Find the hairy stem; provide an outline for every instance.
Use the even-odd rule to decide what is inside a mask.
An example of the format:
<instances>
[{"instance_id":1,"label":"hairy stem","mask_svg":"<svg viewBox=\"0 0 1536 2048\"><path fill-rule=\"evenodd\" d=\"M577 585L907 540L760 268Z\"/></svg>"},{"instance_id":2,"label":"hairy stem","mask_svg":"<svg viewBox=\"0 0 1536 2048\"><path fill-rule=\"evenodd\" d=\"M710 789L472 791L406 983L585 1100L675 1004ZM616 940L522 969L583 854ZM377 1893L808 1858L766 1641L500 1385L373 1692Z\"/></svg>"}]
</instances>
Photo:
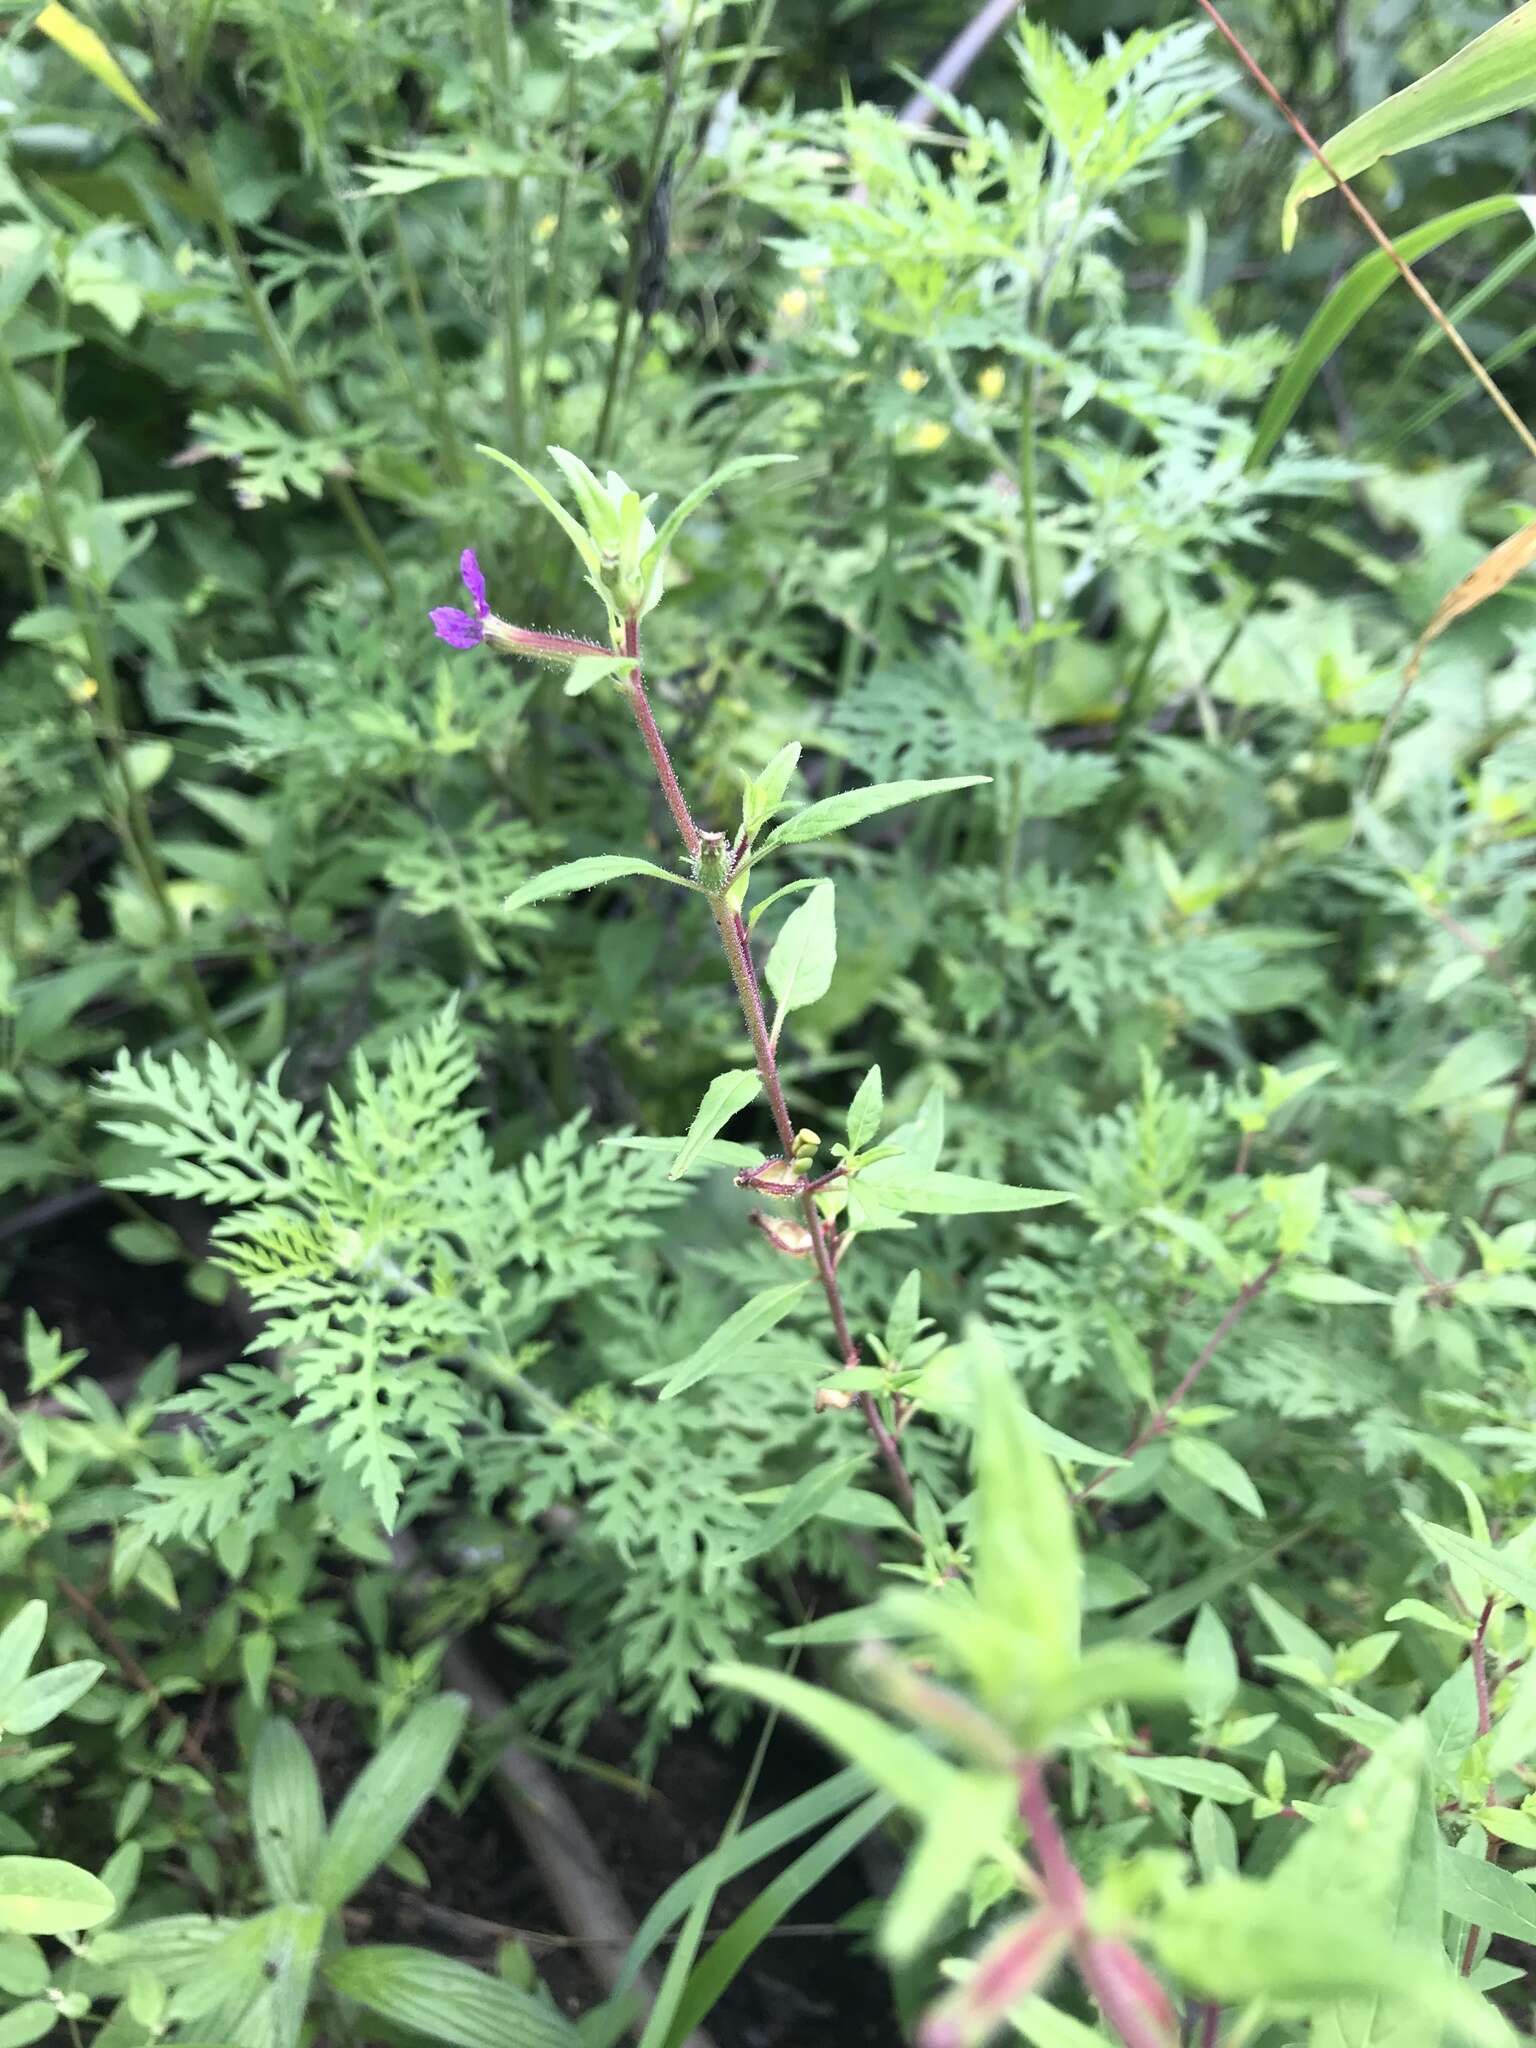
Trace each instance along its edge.
<instances>
[{"instance_id":1,"label":"hairy stem","mask_svg":"<svg viewBox=\"0 0 1536 2048\"><path fill-rule=\"evenodd\" d=\"M793 1154L795 1136L753 962L747 927L722 889L708 899L743 1015L786 1162ZM699 852L700 834L685 799L649 703L641 667L638 617L632 615L624 625L624 654L633 664L627 684L632 709L683 844L691 859ZM849 1324L834 1261L814 1194L807 1189L799 1195L799 1210L809 1236L812 1258L825 1296L843 1366L848 1369L860 1364L859 1352ZM913 1491L898 1442L884 1422L872 1394L864 1392L859 1404L904 1511L912 1513Z\"/></svg>"}]
</instances>

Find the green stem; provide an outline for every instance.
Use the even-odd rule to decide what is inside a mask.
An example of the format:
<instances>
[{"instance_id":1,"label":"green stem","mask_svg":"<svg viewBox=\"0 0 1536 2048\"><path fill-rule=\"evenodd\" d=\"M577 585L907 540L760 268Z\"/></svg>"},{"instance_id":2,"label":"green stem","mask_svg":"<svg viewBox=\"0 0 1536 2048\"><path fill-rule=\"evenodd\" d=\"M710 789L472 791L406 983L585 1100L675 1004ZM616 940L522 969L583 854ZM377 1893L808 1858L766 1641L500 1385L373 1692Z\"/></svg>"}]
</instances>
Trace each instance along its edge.
<instances>
[{"instance_id":1,"label":"green stem","mask_svg":"<svg viewBox=\"0 0 1536 2048\"><path fill-rule=\"evenodd\" d=\"M50 456L27 409L18 374L7 353L0 348L0 379L35 477L53 551L84 638L97 690L100 723L93 721L99 771L108 812L128 860L156 908L168 942L175 944L180 934L166 876L142 794L133 781L115 671L95 595L73 564L66 519L58 495ZM192 962L183 960L174 969L196 1017L211 1039L226 1046Z\"/></svg>"},{"instance_id":2,"label":"green stem","mask_svg":"<svg viewBox=\"0 0 1536 2048\"><path fill-rule=\"evenodd\" d=\"M235 276L241 298L270 355L285 403L301 431L312 436L317 430L291 350L253 276L226 205L206 146L199 136L188 144L187 163L195 189L211 216L220 245ZM395 595L393 572L384 550L348 480L333 475L327 479L328 488L392 599Z\"/></svg>"}]
</instances>

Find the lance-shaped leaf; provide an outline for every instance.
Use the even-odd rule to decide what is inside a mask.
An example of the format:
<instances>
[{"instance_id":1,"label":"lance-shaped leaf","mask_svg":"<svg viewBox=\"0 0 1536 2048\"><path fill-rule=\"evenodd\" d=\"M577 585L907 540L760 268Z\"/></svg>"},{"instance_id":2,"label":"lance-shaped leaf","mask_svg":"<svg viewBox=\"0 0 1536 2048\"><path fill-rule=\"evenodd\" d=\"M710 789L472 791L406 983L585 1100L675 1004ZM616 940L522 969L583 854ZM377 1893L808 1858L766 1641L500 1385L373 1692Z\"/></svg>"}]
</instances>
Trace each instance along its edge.
<instances>
[{"instance_id":1,"label":"lance-shaped leaf","mask_svg":"<svg viewBox=\"0 0 1536 2048\"><path fill-rule=\"evenodd\" d=\"M485 444L476 444L477 451L511 471L557 523L570 541L593 578L601 576L602 560L598 548L584 528L554 497L545 485L514 459Z\"/></svg>"},{"instance_id":2,"label":"lance-shaped leaf","mask_svg":"<svg viewBox=\"0 0 1536 2048\"><path fill-rule=\"evenodd\" d=\"M1401 273L1384 250L1375 250L1356 263L1323 301L1290 354L1265 403L1255 429L1247 464L1250 469L1263 465L1293 419L1305 395L1325 363ZM1405 261L1412 262L1458 234L1514 212L1522 212L1534 228L1533 203L1527 196L1507 193L1492 196L1449 211L1397 238L1397 246Z\"/></svg>"},{"instance_id":3,"label":"lance-shaped leaf","mask_svg":"<svg viewBox=\"0 0 1536 2048\"><path fill-rule=\"evenodd\" d=\"M1470 42L1442 65L1357 118L1324 142L1322 149L1337 176L1348 180L1385 158L1504 114L1536 101L1536 4L1529 2ZM1288 250L1295 242L1300 208L1307 200L1331 189L1335 179L1311 157L1299 169L1286 196L1282 216L1282 243Z\"/></svg>"},{"instance_id":4,"label":"lance-shaped leaf","mask_svg":"<svg viewBox=\"0 0 1536 2048\"><path fill-rule=\"evenodd\" d=\"M34 24L120 100L151 126L159 126L159 117L138 92L117 59L99 34L55 0L39 12Z\"/></svg>"},{"instance_id":5,"label":"lance-shaped leaf","mask_svg":"<svg viewBox=\"0 0 1536 2048\"><path fill-rule=\"evenodd\" d=\"M694 886L687 878L643 859L614 855L599 855L586 857L549 869L523 883L503 901L503 912L510 913L540 902L572 894L622 878L639 875L689 889Z\"/></svg>"},{"instance_id":6,"label":"lance-shaped leaf","mask_svg":"<svg viewBox=\"0 0 1536 2048\"><path fill-rule=\"evenodd\" d=\"M666 554L682 525L705 500L735 478L759 469L792 461L794 457L787 454L760 454L739 456L728 461L684 497L664 521L642 563L642 568L647 577L664 563Z\"/></svg>"},{"instance_id":7,"label":"lance-shaped leaf","mask_svg":"<svg viewBox=\"0 0 1536 2048\"><path fill-rule=\"evenodd\" d=\"M761 853L830 836L885 811L952 791L986 784L992 779L987 776L961 776L928 780L897 781L844 792L813 804L791 816L772 833L760 849Z\"/></svg>"},{"instance_id":8,"label":"lance-shaped leaf","mask_svg":"<svg viewBox=\"0 0 1536 2048\"><path fill-rule=\"evenodd\" d=\"M820 881L804 902L786 920L765 964L765 978L781 1010L795 1010L816 1002L828 992L836 962L835 895L833 883Z\"/></svg>"},{"instance_id":9,"label":"lance-shaped leaf","mask_svg":"<svg viewBox=\"0 0 1536 2048\"><path fill-rule=\"evenodd\" d=\"M418 2037L462 2048L574 2048L581 2036L553 2006L510 1983L453 1958L409 1946L364 1946L346 1949L326 1963L323 1975L333 1990Z\"/></svg>"},{"instance_id":10,"label":"lance-shaped leaf","mask_svg":"<svg viewBox=\"0 0 1536 2048\"><path fill-rule=\"evenodd\" d=\"M731 1364L736 1357L774 1328L787 1316L811 1282L802 1279L764 1291L740 1308L690 1355L664 1372L641 1376L641 1385L664 1379L658 1398L667 1399Z\"/></svg>"},{"instance_id":11,"label":"lance-shaped leaf","mask_svg":"<svg viewBox=\"0 0 1536 2048\"><path fill-rule=\"evenodd\" d=\"M683 1143L669 1169L668 1178L675 1181L694 1164L702 1150L734 1115L754 1100L761 1088L761 1079L756 1068L727 1071L710 1082Z\"/></svg>"},{"instance_id":12,"label":"lance-shaped leaf","mask_svg":"<svg viewBox=\"0 0 1536 2048\"><path fill-rule=\"evenodd\" d=\"M309 1890L312 1898L329 1912L340 1908L395 1848L420 1809L436 1789L461 1734L468 1709L462 1696L446 1693L415 1710L369 1762L346 1795L317 1858Z\"/></svg>"}]
</instances>

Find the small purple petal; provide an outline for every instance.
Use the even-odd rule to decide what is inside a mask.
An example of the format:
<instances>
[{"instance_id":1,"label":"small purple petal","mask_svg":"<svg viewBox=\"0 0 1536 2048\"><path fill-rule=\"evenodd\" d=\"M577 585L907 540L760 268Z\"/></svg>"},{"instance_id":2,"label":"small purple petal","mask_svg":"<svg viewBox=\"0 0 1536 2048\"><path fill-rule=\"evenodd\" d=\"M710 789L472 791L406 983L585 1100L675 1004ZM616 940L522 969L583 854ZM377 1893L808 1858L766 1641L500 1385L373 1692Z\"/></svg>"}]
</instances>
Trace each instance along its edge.
<instances>
[{"instance_id":1,"label":"small purple petal","mask_svg":"<svg viewBox=\"0 0 1536 2048\"><path fill-rule=\"evenodd\" d=\"M483 620L487 615L489 608L486 596L484 579L474 550L466 548L461 557L461 573L462 579L472 598L477 616Z\"/></svg>"},{"instance_id":2,"label":"small purple petal","mask_svg":"<svg viewBox=\"0 0 1536 2048\"><path fill-rule=\"evenodd\" d=\"M437 637L451 646L460 649L470 649L480 644L485 636L480 621L455 608L439 607L429 613Z\"/></svg>"}]
</instances>

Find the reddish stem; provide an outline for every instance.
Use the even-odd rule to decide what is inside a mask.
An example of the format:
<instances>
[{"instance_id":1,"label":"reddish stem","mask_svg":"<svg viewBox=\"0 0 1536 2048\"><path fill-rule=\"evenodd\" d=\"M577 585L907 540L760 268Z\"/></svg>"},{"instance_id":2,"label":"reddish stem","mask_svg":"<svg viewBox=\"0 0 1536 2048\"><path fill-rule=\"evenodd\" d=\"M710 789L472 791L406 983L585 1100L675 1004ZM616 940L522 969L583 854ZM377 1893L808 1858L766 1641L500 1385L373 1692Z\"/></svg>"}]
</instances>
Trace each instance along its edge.
<instances>
[{"instance_id":1,"label":"reddish stem","mask_svg":"<svg viewBox=\"0 0 1536 2048\"><path fill-rule=\"evenodd\" d=\"M742 1010L785 1160L792 1159L796 1142L759 987L746 924L722 893L708 899ZM668 804L690 857L697 853L700 836L679 786L664 742L650 709L641 669L638 618L626 620L624 653L633 663L628 686L635 715ZM812 1256L827 1303L844 1369L855 1367L861 1361L847 1318L836 1270L813 1193L807 1188L799 1197L799 1209L809 1235ZM865 1391L859 1404L905 1513L912 1514L914 1495L898 1442L883 1421L873 1396Z\"/></svg>"},{"instance_id":2,"label":"reddish stem","mask_svg":"<svg viewBox=\"0 0 1536 2048\"><path fill-rule=\"evenodd\" d=\"M668 751L652 714L640 664L639 628L638 617L630 617L625 624L623 653L634 663L628 683L632 710L649 753L661 788L689 857L694 859L699 849L699 834L673 769Z\"/></svg>"},{"instance_id":3,"label":"reddish stem","mask_svg":"<svg viewBox=\"0 0 1536 2048\"><path fill-rule=\"evenodd\" d=\"M1284 1262L1285 1254L1278 1254L1256 1278L1241 1289L1212 1335L1185 1374L1156 1413L1129 1444L1124 1455L1129 1460L1149 1442L1167 1430L1174 1414L1187 1398L1224 1341L1267 1287ZM1074 1504L1084 1500L1120 1467L1106 1467L1093 1476L1073 1497Z\"/></svg>"},{"instance_id":4,"label":"reddish stem","mask_svg":"<svg viewBox=\"0 0 1536 2048\"><path fill-rule=\"evenodd\" d=\"M1119 1968L1115 1964L1120 1945L1095 1938L1085 1916L1085 1888L1060 1829L1045 1781L1043 1765L1038 1758L1026 1758L1018 1765L1018 1808L1029 1833L1039 1867L1045 1901L1071 1930L1074 1956L1080 1973L1104 2017L1128 2048L1169 2048L1169 2034L1138 1995L1128 1970L1145 1976L1144 1967L1127 1954Z\"/></svg>"}]
</instances>

